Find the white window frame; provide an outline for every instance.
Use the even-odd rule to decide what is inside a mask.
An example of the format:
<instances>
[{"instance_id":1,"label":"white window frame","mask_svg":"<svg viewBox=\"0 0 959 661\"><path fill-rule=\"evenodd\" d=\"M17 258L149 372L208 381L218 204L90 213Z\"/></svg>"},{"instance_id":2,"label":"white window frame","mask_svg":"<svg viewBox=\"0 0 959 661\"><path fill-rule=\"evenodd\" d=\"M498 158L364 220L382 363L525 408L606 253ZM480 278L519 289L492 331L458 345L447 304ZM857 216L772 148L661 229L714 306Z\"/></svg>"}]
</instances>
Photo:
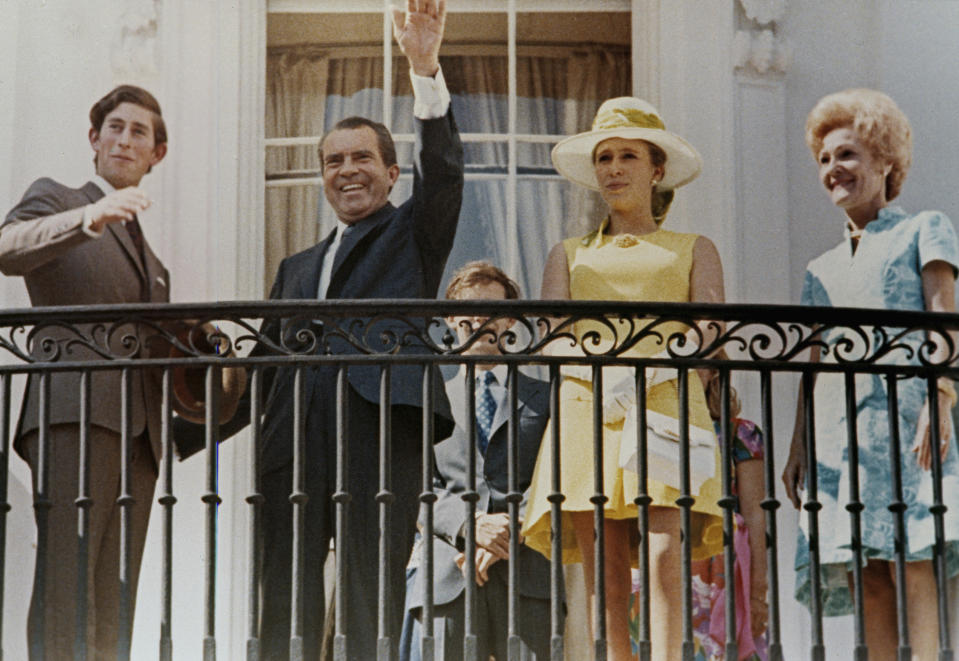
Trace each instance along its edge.
<instances>
[{"instance_id":1,"label":"white window frame","mask_svg":"<svg viewBox=\"0 0 959 661\"><path fill-rule=\"evenodd\" d=\"M507 19L508 94L507 127L506 133L462 133L461 138L464 143L507 143L506 173L465 173L466 181L491 180L506 180L506 221L512 226L517 220L518 150L520 144L552 144L577 130L577 126L567 126L563 135L533 134L517 134L517 14L522 13L576 13L631 12L633 34L631 47L635 49L636 0L590 0L589 4L578 0L463 0L447 4L447 12L464 13L506 13ZM353 0L349 4L337 0L268 0L267 13L369 13L382 14L383 90L383 114L380 120L388 127L392 126L392 90L394 45L389 7L392 3L388 0ZM318 144L321 135L265 139L263 148ZM318 176L290 179L275 179L264 182L267 187L322 185L322 177ZM559 175L530 174L522 175L524 179L561 180ZM396 133L393 139L398 143L413 143L413 134ZM634 72L633 81L635 86L636 76Z\"/></svg>"}]
</instances>

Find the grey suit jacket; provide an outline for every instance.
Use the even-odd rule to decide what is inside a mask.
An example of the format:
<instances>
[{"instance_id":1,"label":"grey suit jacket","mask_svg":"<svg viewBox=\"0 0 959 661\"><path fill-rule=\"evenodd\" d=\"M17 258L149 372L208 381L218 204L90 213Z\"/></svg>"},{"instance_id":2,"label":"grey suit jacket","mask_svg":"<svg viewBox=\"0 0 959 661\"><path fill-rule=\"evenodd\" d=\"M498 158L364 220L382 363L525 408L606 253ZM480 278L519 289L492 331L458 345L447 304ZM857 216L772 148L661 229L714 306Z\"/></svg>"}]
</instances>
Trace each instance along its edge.
<instances>
[{"instance_id":1,"label":"grey suit jacket","mask_svg":"<svg viewBox=\"0 0 959 661\"><path fill-rule=\"evenodd\" d=\"M144 259L139 254L123 225L110 223L99 238L90 237L82 228L83 207L103 197L103 192L92 182L76 190L45 177L34 182L0 227L0 269L4 274L23 276L33 306L81 305L169 301L169 273L144 240ZM159 374L154 370L133 370L132 391L132 431L135 436L147 430L157 463L160 459L160 397ZM121 433L120 371L94 371L91 378L91 423ZM97 342L119 356L159 356L163 349L153 344L146 329L132 324L119 327L109 338L93 325L77 325L85 338L93 332ZM79 374L53 373L51 380L50 423L79 423ZM98 354L83 344L66 346L78 337L77 333L63 328L46 328L31 340L31 353L39 359L53 359L41 346L46 339L56 343L58 362L90 360ZM39 379L31 375L23 403L14 446L23 454L18 441L28 432L38 428ZM133 349L123 347L124 336L137 338Z\"/></svg>"},{"instance_id":2,"label":"grey suit jacket","mask_svg":"<svg viewBox=\"0 0 959 661\"><path fill-rule=\"evenodd\" d=\"M468 456L471 451L476 455L476 489L479 496L477 511L494 513L507 511L508 478L507 469L510 408L505 393L498 402L485 457L475 446L470 449L467 435L470 421L465 418L467 396L462 371L447 383L447 391L453 406L455 427L451 436L435 446L435 486L438 498L434 506L434 604L443 604L454 601L465 588L465 579L454 560L465 544L462 536L467 520L467 504L461 497L468 489ZM529 486L548 419L548 383L517 373L517 436L519 460L517 468L518 488L525 493ZM519 557L520 595L544 599L550 598L549 563L544 556L521 544ZM410 608L422 607L426 588L425 573L421 567L416 570L414 583L408 604ZM508 562L498 561L490 569L490 580L506 583L508 576Z\"/></svg>"}]
</instances>

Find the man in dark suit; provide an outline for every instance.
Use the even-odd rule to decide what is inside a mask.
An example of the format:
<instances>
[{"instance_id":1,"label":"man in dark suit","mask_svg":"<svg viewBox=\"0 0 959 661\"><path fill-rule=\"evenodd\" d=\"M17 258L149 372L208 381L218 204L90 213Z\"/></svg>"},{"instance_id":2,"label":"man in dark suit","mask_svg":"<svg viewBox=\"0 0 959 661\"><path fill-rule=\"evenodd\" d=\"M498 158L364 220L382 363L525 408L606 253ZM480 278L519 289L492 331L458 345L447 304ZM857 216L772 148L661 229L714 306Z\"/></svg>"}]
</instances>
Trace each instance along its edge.
<instances>
[{"instance_id":1,"label":"man in dark suit","mask_svg":"<svg viewBox=\"0 0 959 661\"><path fill-rule=\"evenodd\" d=\"M96 177L77 190L47 178L34 182L0 228L0 272L23 276L33 306L101 304L168 301L169 275L143 236L136 216L151 204L146 192L138 187L142 177L163 159L167 150L166 131L157 100L144 89L120 85L96 103L90 111L89 141L95 153ZM77 373L50 374L47 494L51 505L45 527L38 509L39 534L46 537L46 548L39 547L28 629L31 659L41 659L41 645L47 659L74 659L77 582L77 536L65 532L77 530L80 414L80 379ZM87 659L116 658L120 615L120 509L116 502L121 495L121 372L96 370L90 377L90 478L89 591L86 641ZM130 491L134 500L130 513L130 590L134 596L160 456L160 389L156 372L132 369ZM35 494L44 464L40 460L39 377L30 377L13 446L31 467ZM31 343L35 355L50 353L39 345L45 340L57 343L60 361L97 359L96 353L81 344L66 345L77 336L66 329L42 329ZM150 342L142 328L130 324L115 334L109 349L117 355L131 354L120 342L124 335L137 337L137 357L150 356Z\"/></svg>"},{"instance_id":2,"label":"man in dark suit","mask_svg":"<svg viewBox=\"0 0 959 661\"><path fill-rule=\"evenodd\" d=\"M389 202L389 194L400 173L390 132L384 125L356 116L338 122L320 144L324 194L340 220L336 229L316 246L282 260L269 298L278 299L435 298L455 234L463 189L463 154L438 60L445 22L444 0L409 1L406 13L394 9L394 34L410 65L416 103L413 196L398 207ZM332 498L337 489L337 371L332 365L301 370L302 408L295 406L294 388L296 368L281 366L264 372L265 401L260 464L263 511L260 640L262 659L288 659L291 649L301 647L304 658L315 659L319 653L325 614L323 568L334 532L335 516ZM337 560L346 566L346 584L336 586L346 596L347 652L350 659L365 661L376 658L378 626L379 445L380 371L378 366L350 366L345 407L348 426L346 488L350 495L346 539L336 539ZM415 365L395 365L391 371L391 517L387 532L389 573L386 599L389 632L395 647L403 612L404 570L414 536L422 464L423 368ZM299 423L305 431L304 482L308 499L304 508L299 607L303 623L291 622L294 513L294 427ZM275 345L299 350L312 332L321 337L314 351L341 354L358 353L357 348L335 339L336 320L322 324L279 319L265 324L262 333ZM436 378L434 404L436 436L442 439L453 426L441 379ZM249 401L243 401L235 419L223 428L223 439L249 423ZM364 334L363 339L376 344L392 326L386 324ZM270 354L269 342L261 342L252 353L256 355ZM424 347L402 347L403 352L424 351Z\"/></svg>"},{"instance_id":3,"label":"man in dark suit","mask_svg":"<svg viewBox=\"0 0 959 661\"><path fill-rule=\"evenodd\" d=\"M476 454L476 580L478 584L475 622L479 659L507 660L508 606L508 571L510 534L508 508L508 423L512 414L508 398L507 369L503 363L477 364L476 375L476 446L470 448L468 432L472 421L464 417L467 399L475 395L466 391L464 367L446 386L453 408L456 426L451 436L435 446L436 473L435 482L438 499L433 508L434 606L434 631L437 659L447 661L463 659L465 583L464 550L468 510L463 495L471 489L468 480L468 454ZM550 626L550 567L545 557L522 544L519 548L519 634L527 648L543 661L549 658ZM528 489L548 418L548 383L516 372L518 465L517 470L518 489L524 493ZM445 292L448 299L483 300L517 299L519 294L517 285L498 268L486 262L470 262L456 273ZM458 319L451 320L464 347L476 330L491 331L473 339L464 355L499 355L499 337L512 325L508 320ZM410 564L414 567L406 606L417 619L421 619L426 590L430 589L423 571L421 549L417 549ZM418 659L419 636L414 633L410 646L411 658Z\"/></svg>"}]
</instances>

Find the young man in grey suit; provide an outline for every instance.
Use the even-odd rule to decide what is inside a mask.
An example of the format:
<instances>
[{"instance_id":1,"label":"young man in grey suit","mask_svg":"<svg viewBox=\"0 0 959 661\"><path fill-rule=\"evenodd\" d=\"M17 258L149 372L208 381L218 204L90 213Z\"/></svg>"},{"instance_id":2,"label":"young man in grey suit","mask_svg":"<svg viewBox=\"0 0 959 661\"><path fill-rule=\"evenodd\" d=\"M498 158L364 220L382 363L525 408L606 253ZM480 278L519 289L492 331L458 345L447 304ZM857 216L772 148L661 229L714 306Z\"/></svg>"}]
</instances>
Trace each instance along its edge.
<instances>
[{"instance_id":1,"label":"young man in grey suit","mask_svg":"<svg viewBox=\"0 0 959 661\"><path fill-rule=\"evenodd\" d=\"M23 277L33 306L168 302L169 274L141 233L137 216L151 205L149 197L139 186L142 177L163 159L167 150L166 130L156 98L142 88L120 85L96 103L90 111L89 141L94 152L95 176L78 190L44 177L34 182L0 228L0 272ZM89 659L116 658L119 630L132 622L132 601L124 619L120 611L120 510L117 501L121 494L121 380L120 371L94 371L90 379L90 511L87 631L74 648L77 616L78 544L77 531L80 415L80 379L77 373L50 374L47 494L51 507L47 516L37 511L38 534L46 539L46 549L39 548L28 626L31 659L72 659L84 649ZM160 456L160 386L156 372L132 369L130 491L134 500L130 513L130 592L134 596ZM31 467L35 493L43 464L40 460L39 377L30 377L13 446ZM45 329L32 341L35 354L44 339L58 344L61 361L97 359L96 353L80 344L65 345L77 336L65 329ZM131 352L119 342L126 335L137 336L139 357L150 357L149 342L141 328L130 325L120 329L110 350L121 356Z\"/></svg>"},{"instance_id":2,"label":"young man in grey suit","mask_svg":"<svg viewBox=\"0 0 959 661\"><path fill-rule=\"evenodd\" d=\"M478 584L475 622L479 659L507 660L508 608L508 562L519 562L519 634L525 646L542 661L549 658L550 628L550 567L546 558L521 543L517 559L509 556L508 475L508 432L511 415L505 363L477 364L476 375L476 447L469 447L468 431L473 421L464 417L467 400L475 394L466 392L464 367L446 386L453 408L456 426L451 436L435 446L435 485L438 498L433 508L434 604L434 630L437 660L450 661L463 659L465 586L464 549L468 509L463 497L468 490L468 454L475 453L477 502L476 517L476 580ZM517 372L516 441L518 445L517 486L522 493L528 489L548 418L548 383ZM448 299L473 300L518 299L518 286L500 269L486 262L470 262L453 276L445 294ZM488 322L480 318L455 318L451 322L463 346L477 330L492 331L474 339L464 354L499 356L501 335L513 324L503 319ZM421 620L427 585L420 547L414 553L407 606L414 617ZM419 659L420 636L414 633L409 643L410 659Z\"/></svg>"}]
</instances>

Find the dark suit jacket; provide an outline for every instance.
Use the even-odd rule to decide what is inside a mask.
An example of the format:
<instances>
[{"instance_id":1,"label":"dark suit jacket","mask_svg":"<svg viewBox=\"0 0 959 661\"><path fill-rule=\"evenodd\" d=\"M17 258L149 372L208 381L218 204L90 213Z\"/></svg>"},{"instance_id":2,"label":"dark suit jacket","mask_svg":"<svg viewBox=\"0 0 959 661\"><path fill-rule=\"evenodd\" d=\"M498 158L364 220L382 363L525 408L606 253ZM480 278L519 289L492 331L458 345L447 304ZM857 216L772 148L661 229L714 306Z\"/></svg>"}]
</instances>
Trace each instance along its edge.
<instances>
[{"instance_id":1,"label":"dark suit jacket","mask_svg":"<svg viewBox=\"0 0 959 661\"><path fill-rule=\"evenodd\" d=\"M435 298L455 235L462 195L464 166L462 146L451 112L441 118L415 121L416 137L413 196L398 208L390 203L359 222L343 239L333 267L326 299L368 299ZM281 367L265 371L263 392L267 393L261 467L265 473L292 460L293 399L294 367ZM282 260L269 298L316 300L321 266L332 234L313 247ZM302 350L304 341L296 335L303 329L329 338L338 323L351 330L350 321L319 323L309 320L277 320L264 325L262 332L274 343ZM396 365L391 371L391 404L422 407L422 367ZM379 403L379 368L375 366L349 368L349 384L367 401ZM388 338L390 329L402 337L411 329L407 324L385 321L368 328L362 336L374 350L392 351ZM437 369L434 392L437 438L446 438L452 427L449 404ZM235 419L223 427L223 439L249 423L249 393L241 402ZM196 449L202 448L200 435L178 427L177 436L181 457L188 453L188 439L196 438ZM349 355L361 352L355 346L334 338L328 342L332 353ZM304 398L308 403L317 384L314 370L304 371ZM427 353L425 346L400 346L400 353ZM253 355L268 355L272 350L262 342L253 349ZM323 352L322 342L314 350Z\"/></svg>"},{"instance_id":2,"label":"dark suit jacket","mask_svg":"<svg viewBox=\"0 0 959 661\"><path fill-rule=\"evenodd\" d=\"M464 545L463 535L467 519L467 504L461 497L468 489L468 452L476 454L476 488L479 495L477 511L494 513L507 511L508 476L507 472L509 403L505 397L498 401L485 458L476 447L468 446L468 421L464 417L466 395L462 369L453 380L447 382L447 389L454 406L455 427L451 436L435 446L436 467L435 485L438 499L434 506L434 604L444 604L453 601L465 590L465 579L454 559ZM524 492L528 489L549 415L548 383L517 373L517 410L518 418L517 441L519 445L518 488ZM521 544L519 557L520 595L544 599L550 598L550 569L548 560L542 555ZM425 572L418 568L408 604L410 608L422 608L426 587ZM508 579L508 563L499 560L490 567L490 580L506 584Z\"/></svg>"},{"instance_id":3,"label":"dark suit jacket","mask_svg":"<svg viewBox=\"0 0 959 661\"><path fill-rule=\"evenodd\" d=\"M92 181L79 189L70 188L44 177L34 182L16 207L9 212L0 230L0 271L7 275L23 275L32 305L36 306L83 305L143 302L167 302L169 298L169 273L144 240L144 260L138 253L125 228L117 223L108 224L100 238L92 238L82 230L83 207L102 198L103 193ZM134 370L132 388L132 433L137 436L147 430L158 465L160 457L160 381L156 370ZM91 380L91 423L121 433L120 383L120 371L94 371ZM79 422L79 374L53 373L51 379L50 424ZM87 360L99 357L84 345L72 345L68 352L64 342L78 339L76 333L60 328L47 328L32 340L31 353L42 359L41 340L50 339L59 343L59 362ZM136 336L135 356L159 356L160 349L149 340L150 331L134 325L124 325L109 340L110 351L116 356L129 356L132 350L121 345L124 336ZM14 446L23 454L18 442L25 433L38 428L39 379L31 375L24 399ZM92 325L78 325L84 336L88 336ZM104 342L103 333L98 333L97 339Z\"/></svg>"}]
</instances>

